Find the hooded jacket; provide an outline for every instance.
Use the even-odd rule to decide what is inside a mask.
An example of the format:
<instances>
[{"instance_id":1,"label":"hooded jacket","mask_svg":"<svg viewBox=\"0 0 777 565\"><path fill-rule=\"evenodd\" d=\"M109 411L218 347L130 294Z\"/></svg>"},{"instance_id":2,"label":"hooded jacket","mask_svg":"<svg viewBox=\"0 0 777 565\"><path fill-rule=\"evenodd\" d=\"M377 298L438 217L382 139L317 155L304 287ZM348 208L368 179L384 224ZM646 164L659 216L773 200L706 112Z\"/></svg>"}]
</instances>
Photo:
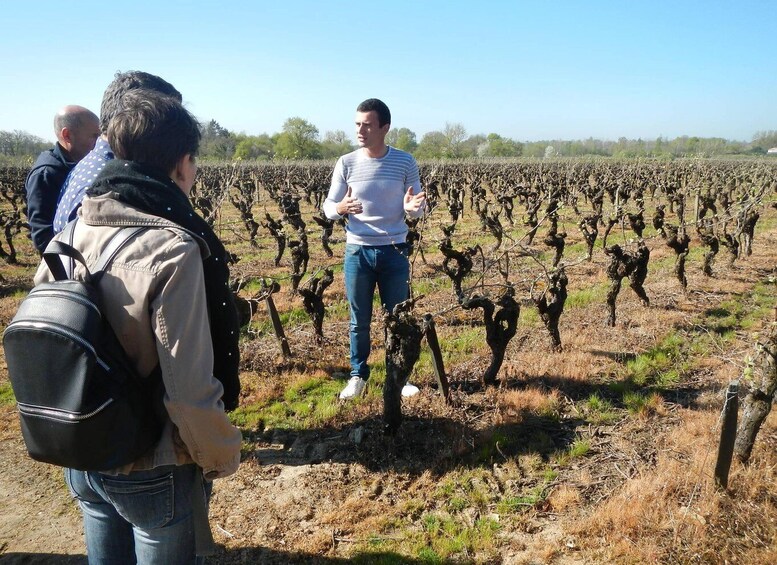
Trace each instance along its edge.
<instances>
[{"instance_id":1,"label":"hooded jacket","mask_svg":"<svg viewBox=\"0 0 777 565\"><path fill-rule=\"evenodd\" d=\"M25 184L27 203L27 215L31 232L30 236L36 249L41 253L53 236L53 230L52 226L61 188L68 174L73 168L75 163L68 160L63 148L57 143L53 148L41 153L28 174Z\"/></svg>"}]
</instances>

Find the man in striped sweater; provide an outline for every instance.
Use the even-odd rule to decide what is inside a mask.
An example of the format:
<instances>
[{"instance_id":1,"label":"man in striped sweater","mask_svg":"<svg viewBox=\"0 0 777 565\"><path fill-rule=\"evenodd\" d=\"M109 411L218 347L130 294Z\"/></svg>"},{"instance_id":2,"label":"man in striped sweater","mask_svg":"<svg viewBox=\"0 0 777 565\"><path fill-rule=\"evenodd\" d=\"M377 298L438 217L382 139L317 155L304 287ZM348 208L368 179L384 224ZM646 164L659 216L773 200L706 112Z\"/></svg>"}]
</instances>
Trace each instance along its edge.
<instances>
[{"instance_id":1,"label":"man in striped sweater","mask_svg":"<svg viewBox=\"0 0 777 565\"><path fill-rule=\"evenodd\" d=\"M367 362L370 351L370 326L374 291L377 285L383 307L390 311L398 304L409 297L409 272L408 247L405 241L408 230L404 220L405 215L416 218L422 216L426 208L425 194L421 189L417 163L411 154L386 145L385 138L390 128L391 116L387 105L378 99L367 99L357 107L355 124L359 148L339 158L335 167L328 196L323 205L324 214L330 219L348 218L344 270L346 293L350 308L350 381L340 394L340 399L349 399L363 394L370 371ZM403 396L412 396L419 391L414 385L406 384L402 391Z\"/></svg>"}]
</instances>

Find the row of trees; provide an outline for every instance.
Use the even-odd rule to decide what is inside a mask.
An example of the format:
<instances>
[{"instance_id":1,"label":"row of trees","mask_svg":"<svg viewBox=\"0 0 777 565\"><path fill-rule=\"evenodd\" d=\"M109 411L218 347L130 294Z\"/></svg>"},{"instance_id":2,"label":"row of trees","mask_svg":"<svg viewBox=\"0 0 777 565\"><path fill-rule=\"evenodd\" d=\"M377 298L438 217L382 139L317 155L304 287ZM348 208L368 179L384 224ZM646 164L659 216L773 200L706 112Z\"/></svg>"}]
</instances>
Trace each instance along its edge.
<instances>
[{"instance_id":1,"label":"row of trees","mask_svg":"<svg viewBox=\"0 0 777 565\"><path fill-rule=\"evenodd\" d=\"M419 160L503 157L528 157L532 158L593 156L670 158L692 156L718 157L726 155L765 154L769 148L777 147L777 130L757 132L750 143L726 140L721 138L679 137L671 140L661 137L654 140L631 140L622 137L616 141L607 141L591 138L584 140L549 140L521 142L494 133L469 135L461 123L446 123L444 129L426 133L418 141L416 133L405 127L391 128L387 140L390 145L412 153ZM281 133L250 135L229 131L214 120L204 123L201 156L207 160L300 160L333 159L354 149L353 136L342 130L328 131L322 136L316 126L301 117L291 117L284 122ZM23 131L0 131L0 162L4 161L35 158L39 152L50 146L45 140Z\"/></svg>"},{"instance_id":2,"label":"row of trees","mask_svg":"<svg viewBox=\"0 0 777 565\"><path fill-rule=\"evenodd\" d=\"M42 151L49 147L51 144L36 136L20 130L8 131L0 130L0 164L5 160L16 160L31 157L35 158Z\"/></svg>"},{"instance_id":3,"label":"row of trees","mask_svg":"<svg viewBox=\"0 0 777 565\"><path fill-rule=\"evenodd\" d=\"M672 140L661 137L654 140L631 140L623 137L614 142L591 138L584 140L546 140L530 142L520 142L494 133L469 135L461 123L446 123L442 130L427 132L418 141L416 133L405 127L391 128L386 141L393 146L411 153L419 160L503 157L527 157L534 158L600 156L622 158L668 158L694 156L716 157L728 155L764 155L770 147L777 147L777 131L758 132L750 143L726 140L722 138L678 137ZM315 125L300 117L294 117L286 120L280 133L254 136L229 132L212 119L204 128L203 157L222 160L319 159L332 159L354 149L351 136L342 130L328 131L321 137Z\"/></svg>"}]
</instances>

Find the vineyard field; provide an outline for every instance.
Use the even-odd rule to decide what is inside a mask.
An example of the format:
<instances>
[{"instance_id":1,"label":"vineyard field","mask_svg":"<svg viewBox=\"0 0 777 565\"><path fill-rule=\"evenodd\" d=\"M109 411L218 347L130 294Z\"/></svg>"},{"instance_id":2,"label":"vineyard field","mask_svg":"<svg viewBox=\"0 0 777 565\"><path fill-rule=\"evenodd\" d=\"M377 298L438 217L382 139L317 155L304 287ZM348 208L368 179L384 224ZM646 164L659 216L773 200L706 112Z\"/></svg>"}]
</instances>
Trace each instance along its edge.
<instances>
[{"instance_id":1,"label":"vineyard field","mask_svg":"<svg viewBox=\"0 0 777 565\"><path fill-rule=\"evenodd\" d=\"M395 434L384 434L382 385L386 378L384 313L374 308L372 374L364 397L346 404L336 398L348 374L348 311L342 276L344 223L327 221L320 212L333 164L203 165L191 197L194 206L213 226L232 255L231 274L244 321L241 339L241 401L230 417L243 433L243 461L236 475L216 482L210 512L214 536L220 547L212 563L777 563L777 415L767 417L747 464L734 460L726 491L716 488L713 478L725 389L730 381L740 378L743 398L758 338L777 320L777 160L439 162L421 164L422 183L430 202L427 216L410 224L412 320L433 319L450 394L442 394L427 333L409 379L422 393L402 401L403 422ZM57 470L26 457L4 361L0 363L0 563L84 563L80 517ZM24 225L23 183L25 170L0 169L0 328L5 328L28 290L38 261ZM276 308L288 351L276 335L267 302Z\"/></svg>"}]
</instances>

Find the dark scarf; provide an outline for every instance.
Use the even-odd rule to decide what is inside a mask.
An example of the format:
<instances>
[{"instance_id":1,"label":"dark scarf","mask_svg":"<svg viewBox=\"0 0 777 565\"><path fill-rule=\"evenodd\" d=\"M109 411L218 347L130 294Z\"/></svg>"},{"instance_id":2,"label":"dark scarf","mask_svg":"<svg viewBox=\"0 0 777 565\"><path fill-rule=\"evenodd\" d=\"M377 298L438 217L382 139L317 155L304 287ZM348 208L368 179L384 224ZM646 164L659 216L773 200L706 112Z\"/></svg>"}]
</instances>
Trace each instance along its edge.
<instances>
[{"instance_id":1,"label":"dark scarf","mask_svg":"<svg viewBox=\"0 0 777 565\"><path fill-rule=\"evenodd\" d=\"M92 186L86 193L90 196L97 196L111 192L116 193L119 201L149 214L166 219L199 236L206 242L210 250L210 256L203 260L203 268L207 302L214 353L213 375L224 385L223 401L227 411L237 407L240 388L239 373L239 323L233 295L229 288L229 273L226 250L207 222L196 213L187 197L168 175L159 169L132 162L116 159L107 162Z\"/></svg>"}]
</instances>

